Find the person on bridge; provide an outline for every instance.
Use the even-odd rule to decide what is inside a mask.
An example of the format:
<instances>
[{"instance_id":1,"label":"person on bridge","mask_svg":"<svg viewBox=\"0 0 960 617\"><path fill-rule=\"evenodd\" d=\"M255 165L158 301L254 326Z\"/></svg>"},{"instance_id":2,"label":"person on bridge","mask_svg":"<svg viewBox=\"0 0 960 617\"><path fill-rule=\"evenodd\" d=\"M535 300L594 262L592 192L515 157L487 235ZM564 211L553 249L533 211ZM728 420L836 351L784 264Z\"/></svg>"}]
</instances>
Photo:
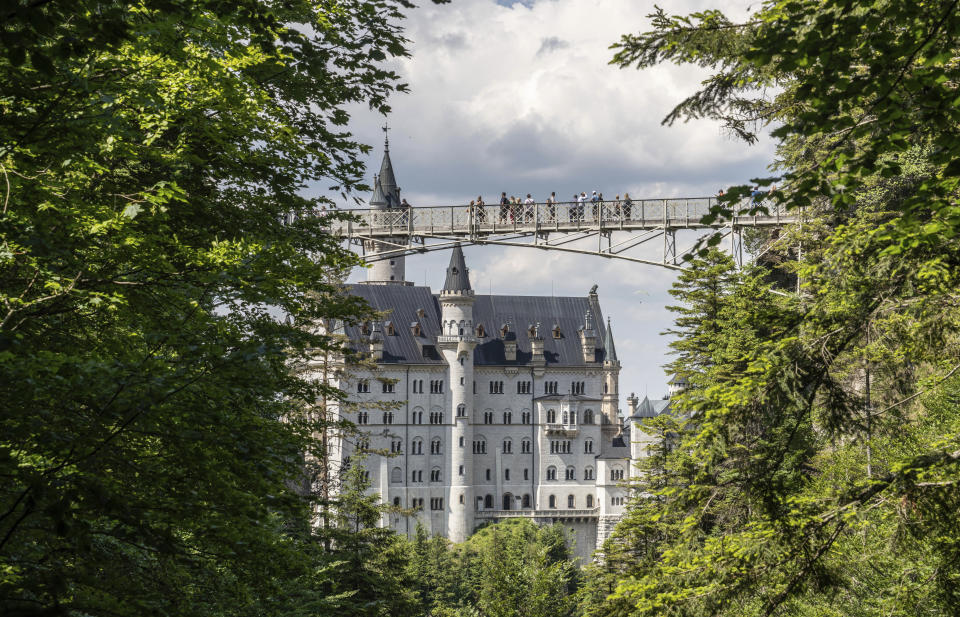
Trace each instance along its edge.
<instances>
[{"instance_id":1,"label":"person on bridge","mask_svg":"<svg viewBox=\"0 0 960 617\"><path fill-rule=\"evenodd\" d=\"M596 190L593 190L590 199L592 206L592 215L594 220L599 220L599 199L598 194Z\"/></svg>"},{"instance_id":2,"label":"person on bridge","mask_svg":"<svg viewBox=\"0 0 960 617\"><path fill-rule=\"evenodd\" d=\"M557 202L555 192L551 192L550 196L546 200L547 205L547 209L549 220L552 222L556 221L556 204Z\"/></svg>"},{"instance_id":3,"label":"person on bridge","mask_svg":"<svg viewBox=\"0 0 960 617\"><path fill-rule=\"evenodd\" d=\"M585 205L587 198L585 192L581 192L579 197L576 199L577 203L576 212L576 220L581 221L584 219Z\"/></svg>"},{"instance_id":4,"label":"person on bridge","mask_svg":"<svg viewBox=\"0 0 960 617\"><path fill-rule=\"evenodd\" d=\"M401 217L401 224L406 225L410 219L411 213L411 206L404 197L401 201L400 206L403 210Z\"/></svg>"},{"instance_id":5,"label":"person on bridge","mask_svg":"<svg viewBox=\"0 0 960 617\"><path fill-rule=\"evenodd\" d=\"M535 201L532 197L530 193L528 193L524 202L524 222L533 222L534 218L534 213Z\"/></svg>"},{"instance_id":6,"label":"person on bridge","mask_svg":"<svg viewBox=\"0 0 960 617\"><path fill-rule=\"evenodd\" d=\"M509 210L509 202L505 192L501 192L499 217L501 224L506 222Z\"/></svg>"},{"instance_id":7,"label":"person on bridge","mask_svg":"<svg viewBox=\"0 0 960 617\"><path fill-rule=\"evenodd\" d=\"M629 220L631 217L632 203L629 193L625 193L621 208L622 214L622 218L625 220Z\"/></svg>"},{"instance_id":8,"label":"person on bridge","mask_svg":"<svg viewBox=\"0 0 960 617\"><path fill-rule=\"evenodd\" d=\"M486 217L485 204L483 200L482 196L478 195L476 202L477 223L481 223L481 224L486 222Z\"/></svg>"}]
</instances>

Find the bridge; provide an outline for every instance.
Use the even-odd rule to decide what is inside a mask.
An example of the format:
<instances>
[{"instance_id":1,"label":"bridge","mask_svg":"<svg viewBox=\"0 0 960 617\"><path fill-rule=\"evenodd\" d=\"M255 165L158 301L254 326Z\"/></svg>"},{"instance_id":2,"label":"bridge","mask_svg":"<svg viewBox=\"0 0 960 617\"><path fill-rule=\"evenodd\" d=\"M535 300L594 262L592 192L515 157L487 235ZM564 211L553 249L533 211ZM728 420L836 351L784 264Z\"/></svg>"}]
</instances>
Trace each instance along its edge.
<instances>
[{"instance_id":1,"label":"bridge","mask_svg":"<svg viewBox=\"0 0 960 617\"><path fill-rule=\"evenodd\" d=\"M715 197L643 199L594 203L565 202L504 205L461 205L348 210L353 219L332 222L331 231L352 245L360 246L365 260L369 262L449 248L457 243L532 248L592 255L676 269L680 269L677 259L696 245L677 253L676 232L682 230L698 231L698 241L707 235L721 233L738 265L742 265L742 229L754 227L776 228L799 221L802 216L771 201L752 205L748 199L734 207L736 211L757 213L711 223L700 221L718 203ZM660 261L628 255L626 251L657 240L662 248ZM631 232L624 237L614 242L615 232Z\"/></svg>"}]
</instances>

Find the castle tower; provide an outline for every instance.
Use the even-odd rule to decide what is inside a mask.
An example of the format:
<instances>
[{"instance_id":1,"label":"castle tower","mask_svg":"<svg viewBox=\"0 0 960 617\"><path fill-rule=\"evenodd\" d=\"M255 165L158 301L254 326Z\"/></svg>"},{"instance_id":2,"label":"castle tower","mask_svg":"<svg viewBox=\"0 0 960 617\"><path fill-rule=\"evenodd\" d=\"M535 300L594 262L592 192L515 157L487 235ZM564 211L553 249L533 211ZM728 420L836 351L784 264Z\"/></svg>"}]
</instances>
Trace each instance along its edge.
<instances>
[{"instance_id":1,"label":"castle tower","mask_svg":"<svg viewBox=\"0 0 960 617\"><path fill-rule=\"evenodd\" d=\"M374 177L373 193L369 202L370 209L382 211L374 214L374 224L402 224L405 218L411 215L401 207L400 191L396 181L389 152L389 140L385 137L385 150L379 174ZM405 280L405 259L402 254L392 257L371 262L367 275L367 284L390 284L413 285ZM383 241L364 241L364 247L366 254L375 254L395 248L395 244L402 244L403 240L399 238L387 238Z\"/></svg>"},{"instance_id":2,"label":"castle tower","mask_svg":"<svg viewBox=\"0 0 960 617\"><path fill-rule=\"evenodd\" d=\"M603 392L601 406L601 411L604 417L604 428L610 427L619 429L619 420L618 409L619 399L618 390L619 374L621 366L617 358L612 332L612 327L608 318L603 344L604 352L604 358L602 367L603 373Z\"/></svg>"},{"instance_id":3,"label":"castle tower","mask_svg":"<svg viewBox=\"0 0 960 617\"><path fill-rule=\"evenodd\" d=\"M453 425L449 442L450 462L450 481L446 499L448 528L446 536L453 542L461 542L467 539L472 530L476 504L472 485L473 475L471 449L473 438L471 422L473 411L473 390L474 372L473 351L477 343L474 331L473 318L474 292L471 287L462 250L459 244L454 247L446 274L445 284L440 294L442 334L438 338L438 346L448 366Z\"/></svg>"}]
</instances>

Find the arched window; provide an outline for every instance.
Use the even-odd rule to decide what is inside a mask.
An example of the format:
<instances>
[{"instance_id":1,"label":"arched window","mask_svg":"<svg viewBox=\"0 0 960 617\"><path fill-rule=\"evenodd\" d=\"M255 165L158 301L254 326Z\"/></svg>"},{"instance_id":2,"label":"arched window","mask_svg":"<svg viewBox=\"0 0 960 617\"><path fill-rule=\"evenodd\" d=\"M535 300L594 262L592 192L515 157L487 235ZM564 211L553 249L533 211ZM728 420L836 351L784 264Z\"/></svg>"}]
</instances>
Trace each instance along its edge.
<instances>
[{"instance_id":1,"label":"arched window","mask_svg":"<svg viewBox=\"0 0 960 617\"><path fill-rule=\"evenodd\" d=\"M575 506L575 499L574 495L570 494L569 496L568 494L568 508L574 508Z\"/></svg>"},{"instance_id":2,"label":"arched window","mask_svg":"<svg viewBox=\"0 0 960 617\"><path fill-rule=\"evenodd\" d=\"M457 415L458 417L462 417L466 416L466 405L461 403L457 407Z\"/></svg>"},{"instance_id":3,"label":"arched window","mask_svg":"<svg viewBox=\"0 0 960 617\"><path fill-rule=\"evenodd\" d=\"M548 500L548 504L550 509L555 509L556 507L556 499L555 495L550 495Z\"/></svg>"},{"instance_id":4,"label":"arched window","mask_svg":"<svg viewBox=\"0 0 960 617\"><path fill-rule=\"evenodd\" d=\"M397 484L401 483L403 479L403 475L402 471L400 467L394 467L391 472L390 481L392 483Z\"/></svg>"},{"instance_id":5,"label":"arched window","mask_svg":"<svg viewBox=\"0 0 960 617\"><path fill-rule=\"evenodd\" d=\"M441 442L439 438L434 438L431 442L431 454L441 454Z\"/></svg>"},{"instance_id":6,"label":"arched window","mask_svg":"<svg viewBox=\"0 0 960 617\"><path fill-rule=\"evenodd\" d=\"M439 467L435 467L431 470L430 479L431 482L440 482L442 478L441 475L441 471Z\"/></svg>"},{"instance_id":7,"label":"arched window","mask_svg":"<svg viewBox=\"0 0 960 617\"><path fill-rule=\"evenodd\" d=\"M476 329L476 336L479 338L484 338L486 335L484 327L482 324L479 324Z\"/></svg>"},{"instance_id":8,"label":"arched window","mask_svg":"<svg viewBox=\"0 0 960 617\"><path fill-rule=\"evenodd\" d=\"M524 494L522 498L522 508L530 508L531 506L530 495L528 494Z\"/></svg>"},{"instance_id":9,"label":"arched window","mask_svg":"<svg viewBox=\"0 0 960 617\"><path fill-rule=\"evenodd\" d=\"M460 504L464 504L465 499L463 494L460 494L459 497L459 502Z\"/></svg>"},{"instance_id":10,"label":"arched window","mask_svg":"<svg viewBox=\"0 0 960 617\"><path fill-rule=\"evenodd\" d=\"M549 409L547 412L547 423L550 424L555 424L556 422L556 411L553 409Z\"/></svg>"},{"instance_id":11,"label":"arched window","mask_svg":"<svg viewBox=\"0 0 960 617\"><path fill-rule=\"evenodd\" d=\"M593 453L593 442L591 439L587 439L584 443L584 453Z\"/></svg>"},{"instance_id":12,"label":"arched window","mask_svg":"<svg viewBox=\"0 0 960 617\"><path fill-rule=\"evenodd\" d=\"M521 453L531 453L531 441L525 438L521 442Z\"/></svg>"},{"instance_id":13,"label":"arched window","mask_svg":"<svg viewBox=\"0 0 960 617\"><path fill-rule=\"evenodd\" d=\"M562 338L562 334L559 325L555 324L553 327L552 331L552 335L554 339L558 339Z\"/></svg>"},{"instance_id":14,"label":"arched window","mask_svg":"<svg viewBox=\"0 0 960 617\"><path fill-rule=\"evenodd\" d=\"M604 393L605 394L609 393L609 384L605 382L603 387Z\"/></svg>"},{"instance_id":15,"label":"arched window","mask_svg":"<svg viewBox=\"0 0 960 617\"><path fill-rule=\"evenodd\" d=\"M563 420L563 424L569 424L569 415L568 411L564 410L562 416Z\"/></svg>"},{"instance_id":16,"label":"arched window","mask_svg":"<svg viewBox=\"0 0 960 617\"><path fill-rule=\"evenodd\" d=\"M415 438L412 443L411 454L423 454L423 440L419 438Z\"/></svg>"},{"instance_id":17,"label":"arched window","mask_svg":"<svg viewBox=\"0 0 960 617\"><path fill-rule=\"evenodd\" d=\"M512 412L504 412L503 415L503 424L512 424Z\"/></svg>"},{"instance_id":18,"label":"arched window","mask_svg":"<svg viewBox=\"0 0 960 617\"><path fill-rule=\"evenodd\" d=\"M584 414L584 418L583 423L590 425L594 424L594 411L591 409L587 409Z\"/></svg>"},{"instance_id":19,"label":"arched window","mask_svg":"<svg viewBox=\"0 0 960 617\"><path fill-rule=\"evenodd\" d=\"M505 438L502 445L503 447L503 453L508 454L512 454L512 440L508 438Z\"/></svg>"},{"instance_id":20,"label":"arched window","mask_svg":"<svg viewBox=\"0 0 960 617\"><path fill-rule=\"evenodd\" d=\"M504 493L502 500L502 510L511 510L513 505L513 496L509 493Z\"/></svg>"},{"instance_id":21,"label":"arched window","mask_svg":"<svg viewBox=\"0 0 960 617\"><path fill-rule=\"evenodd\" d=\"M584 480L591 480L595 479L594 476L594 470L593 468L588 466L584 470Z\"/></svg>"},{"instance_id":22,"label":"arched window","mask_svg":"<svg viewBox=\"0 0 960 617\"><path fill-rule=\"evenodd\" d=\"M557 480L557 469L553 466L549 466L546 471L546 480Z\"/></svg>"},{"instance_id":23,"label":"arched window","mask_svg":"<svg viewBox=\"0 0 960 617\"><path fill-rule=\"evenodd\" d=\"M400 497L394 497L393 501L393 505L398 507L401 505L401 501Z\"/></svg>"},{"instance_id":24,"label":"arched window","mask_svg":"<svg viewBox=\"0 0 960 617\"><path fill-rule=\"evenodd\" d=\"M591 494L586 496L586 507L588 508L592 508L593 506L593 495Z\"/></svg>"},{"instance_id":25,"label":"arched window","mask_svg":"<svg viewBox=\"0 0 960 617\"><path fill-rule=\"evenodd\" d=\"M568 466L565 471L565 479L568 480L575 480L575 467L571 466Z\"/></svg>"},{"instance_id":26,"label":"arched window","mask_svg":"<svg viewBox=\"0 0 960 617\"><path fill-rule=\"evenodd\" d=\"M623 480L623 476L624 474L623 469L619 468L611 468L611 480L614 481Z\"/></svg>"},{"instance_id":27,"label":"arched window","mask_svg":"<svg viewBox=\"0 0 960 617\"><path fill-rule=\"evenodd\" d=\"M484 497L484 508L487 509L492 509L493 507L493 499L492 495L488 494Z\"/></svg>"}]
</instances>

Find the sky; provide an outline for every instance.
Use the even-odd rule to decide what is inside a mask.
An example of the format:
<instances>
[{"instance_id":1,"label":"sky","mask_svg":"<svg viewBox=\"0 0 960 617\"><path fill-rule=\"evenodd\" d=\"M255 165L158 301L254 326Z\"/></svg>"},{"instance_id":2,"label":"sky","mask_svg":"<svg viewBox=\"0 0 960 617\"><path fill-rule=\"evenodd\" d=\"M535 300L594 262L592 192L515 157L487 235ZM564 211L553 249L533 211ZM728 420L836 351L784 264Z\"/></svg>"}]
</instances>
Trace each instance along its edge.
<instances>
[{"instance_id":1,"label":"sky","mask_svg":"<svg viewBox=\"0 0 960 617\"><path fill-rule=\"evenodd\" d=\"M404 21L412 57L391 63L412 92L394 96L389 120L391 157L402 194L414 206L464 204L480 195L490 204L499 194L532 195L540 202L554 190L562 200L580 191L600 190L608 198L627 191L635 198L708 196L725 187L765 175L774 153L770 139L750 147L733 139L713 121L693 121L666 127L660 123L673 106L695 91L707 73L699 67L666 65L640 71L609 66L613 51L608 48L624 33L648 31L654 0L457 0L441 6L424 0ZM672 325L670 287L677 273L667 269L618 260L521 248L466 246L464 251L473 286L478 293L583 296L596 283L604 316L610 316L622 370L620 378L621 407L630 393L657 399L666 393L669 337L661 334ZM354 108L350 130L374 148L367 163L369 177L379 168L383 147L383 117L363 108ZM406 257L407 280L441 289L450 251ZM732 18L741 19L758 0L660 0L675 15L716 7ZM630 252L632 256L659 259L659 246ZM688 248L697 237L678 234L677 250ZM350 281L364 280L365 271L356 271Z\"/></svg>"}]
</instances>

